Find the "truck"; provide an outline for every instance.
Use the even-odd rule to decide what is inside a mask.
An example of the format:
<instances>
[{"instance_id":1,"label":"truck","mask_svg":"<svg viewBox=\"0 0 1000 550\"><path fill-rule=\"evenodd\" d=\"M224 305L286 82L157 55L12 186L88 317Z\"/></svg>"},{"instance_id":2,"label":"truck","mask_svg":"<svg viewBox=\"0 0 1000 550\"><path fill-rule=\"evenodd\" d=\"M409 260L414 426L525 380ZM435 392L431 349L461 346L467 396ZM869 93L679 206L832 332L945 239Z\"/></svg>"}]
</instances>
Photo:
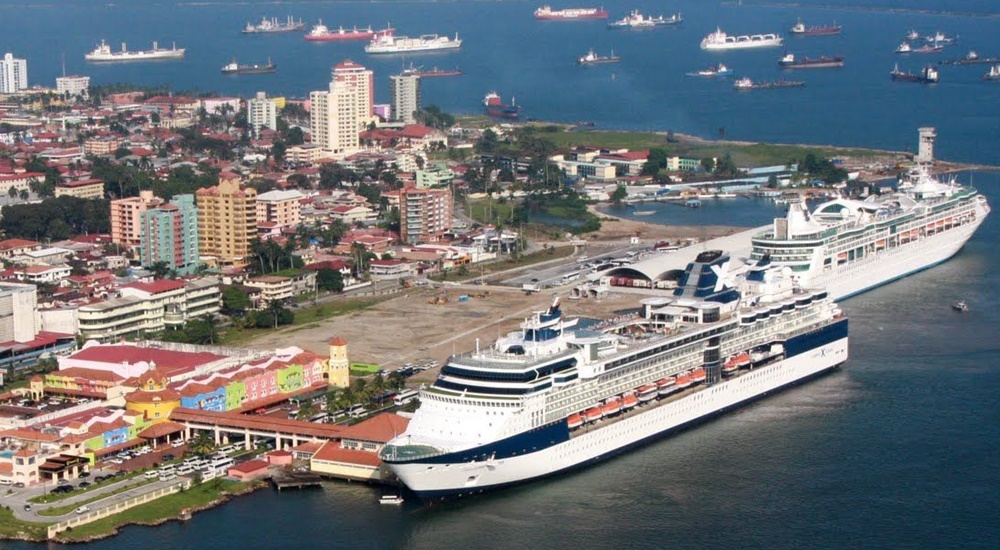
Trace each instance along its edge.
<instances>
[{"instance_id":1,"label":"truck","mask_svg":"<svg viewBox=\"0 0 1000 550\"><path fill-rule=\"evenodd\" d=\"M526 294L530 294L540 292L541 290L540 286L536 283L522 283L522 289Z\"/></svg>"}]
</instances>

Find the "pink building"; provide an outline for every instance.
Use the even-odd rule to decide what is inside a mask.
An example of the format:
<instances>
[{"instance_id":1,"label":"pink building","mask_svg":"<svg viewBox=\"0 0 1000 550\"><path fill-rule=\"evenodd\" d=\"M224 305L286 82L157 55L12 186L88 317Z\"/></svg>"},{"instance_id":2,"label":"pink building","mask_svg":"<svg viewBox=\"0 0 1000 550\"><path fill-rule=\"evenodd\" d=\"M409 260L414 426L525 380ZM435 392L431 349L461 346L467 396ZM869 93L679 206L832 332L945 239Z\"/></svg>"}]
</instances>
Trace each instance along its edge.
<instances>
[{"instance_id":1,"label":"pink building","mask_svg":"<svg viewBox=\"0 0 1000 550\"><path fill-rule=\"evenodd\" d=\"M114 200L110 204L110 218L112 242L126 246L138 246L141 242L142 213L148 209L156 207L163 203L162 199L154 197L153 192L148 190L140 191L140 196Z\"/></svg>"}]
</instances>

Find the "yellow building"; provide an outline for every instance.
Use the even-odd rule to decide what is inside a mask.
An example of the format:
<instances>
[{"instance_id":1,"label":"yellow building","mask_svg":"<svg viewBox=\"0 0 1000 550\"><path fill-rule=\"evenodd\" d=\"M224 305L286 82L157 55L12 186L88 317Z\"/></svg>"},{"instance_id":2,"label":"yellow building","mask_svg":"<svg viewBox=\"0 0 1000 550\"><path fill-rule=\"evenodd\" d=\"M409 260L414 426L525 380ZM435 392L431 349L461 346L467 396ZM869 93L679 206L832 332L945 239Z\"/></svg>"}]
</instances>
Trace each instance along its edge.
<instances>
[{"instance_id":1,"label":"yellow building","mask_svg":"<svg viewBox=\"0 0 1000 550\"><path fill-rule=\"evenodd\" d=\"M144 417L147 422L154 423L162 422L167 420L171 411L180 406L180 395L177 391L167 388L168 379L154 367L139 377L139 385L137 390L125 396L126 406L127 411Z\"/></svg>"},{"instance_id":2,"label":"yellow building","mask_svg":"<svg viewBox=\"0 0 1000 550\"><path fill-rule=\"evenodd\" d=\"M221 266L242 266L247 263L251 245L257 232L256 219L256 190L252 188L241 189L238 178L221 179L218 186L200 189L196 192L196 200L198 211L199 251L202 261L210 265Z\"/></svg>"},{"instance_id":3,"label":"yellow building","mask_svg":"<svg viewBox=\"0 0 1000 550\"><path fill-rule=\"evenodd\" d=\"M67 181L57 185L54 191L56 197L67 195L85 199L99 199L104 197L104 181L99 179L85 179L83 180Z\"/></svg>"},{"instance_id":4,"label":"yellow building","mask_svg":"<svg viewBox=\"0 0 1000 550\"><path fill-rule=\"evenodd\" d=\"M337 336L332 339L329 343L329 358L324 367L323 372L324 378L326 378L329 386L344 388L348 387L350 382L349 377L349 362L347 342L341 337Z\"/></svg>"}]
</instances>

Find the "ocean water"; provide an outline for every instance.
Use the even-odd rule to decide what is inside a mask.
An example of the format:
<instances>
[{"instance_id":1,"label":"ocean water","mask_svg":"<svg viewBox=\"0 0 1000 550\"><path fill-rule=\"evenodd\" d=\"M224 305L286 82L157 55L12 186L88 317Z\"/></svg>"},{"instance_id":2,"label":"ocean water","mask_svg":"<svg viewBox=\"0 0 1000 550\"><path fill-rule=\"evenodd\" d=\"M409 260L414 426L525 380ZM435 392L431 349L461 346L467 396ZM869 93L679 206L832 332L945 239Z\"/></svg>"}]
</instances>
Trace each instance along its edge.
<instances>
[{"instance_id":1,"label":"ocean water","mask_svg":"<svg viewBox=\"0 0 1000 550\"><path fill-rule=\"evenodd\" d=\"M683 13L682 27L643 32L608 31L602 22L540 22L532 19L535 2L412 1L190 2L163 0L96 2L89 0L0 0L0 49L29 59L29 81L52 85L65 60L67 72L91 75L95 83L169 84L174 90L212 91L248 96L259 90L296 97L328 86L330 66L350 57L376 71L376 101L389 102L388 78L405 64L463 69L464 76L423 80L423 101L453 112L477 113L485 92L495 90L523 106L523 116L546 120L595 122L598 128L657 130L745 140L820 143L901 149L915 149L917 126L932 125L939 129L939 151L942 158L998 164L995 143L1000 114L994 107L1000 96L1000 83L979 81L986 66L944 68L940 85L930 86L890 82L889 74L895 62L910 71L941 58L961 57L970 49L1000 57L1000 6L989 0L807 0L795 3L707 2L700 0L606 2L614 18L635 7L649 13ZM458 33L464 40L461 52L409 56L368 56L360 43L308 43L299 34L243 35L238 32L247 21L288 14L333 26L395 26L399 34ZM835 37L787 38L786 50L799 55L845 55L844 69L781 72L776 65L783 48L721 53L700 51L699 40L718 26L730 33L785 32L800 17L808 24L842 23L844 34ZM116 49L123 40L132 49L147 49L153 40L188 48L184 61L90 66L82 58L103 37ZM727 81L686 77L685 73L723 61L740 76L773 80L783 76L807 81L806 88L737 93ZM959 44L936 56L898 56L891 53L911 27L926 34L939 30L959 37ZM233 57L244 63L272 61L279 65L276 74L223 76L219 69ZM622 56L620 64L581 68L575 61L590 48Z\"/></svg>"},{"instance_id":2,"label":"ocean water","mask_svg":"<svg viewBox=\"0 0 1000 550\"><path fill-rule=\"evenodd\" d=\"M126 528L120 536L90 545L96 549L351 548L513 548L832 549L994 549L1000 539L1000 472L995 465L1000 452L1000 346L996 337L1000 319L1000 222L994 213L962 251L949 262L844 302L851 319L852 359L842 370L704 425L585 470L470 500L428 507L409 503L400 508L378 506L379 488L331 482L319 490L281 493L262 491L201 514L184 524ZM994 1L870 0L807 0L794 5L723 5L698 1L605 3L617 15L635 6L656 13L684 12L684 29L628 34L607 32L600 23L536 23L530 18L534 2L406 2L198 3L139 1L120 3L0 0L0 49L28 57L30 80L52 82L65 52L68 71L89 74L99 83L134 82L246 95L258 89L298 96L326 85L329 66L349 56L377 70L379 100L387 98L387 77L403 60L365 57L361 44L307 44L298 35L242 37L237 31L246 21L288 13L336 25L392 22L404 33L459 32L468 40L461 53L423 57L416 64L462 67L464 77L426 81L425 100L455 111L476 112L483 93L491 89L517 96L527 116L558 120L594 120L600 127L672 130L712 137L724 125L730 138L904 148L913 144L917 125L938 126L940 157L996 164L1000 135L996 107L1000 86L978 82L983 67L946 69L942 83L932 87L893 85L887 77L895 58L890 52L909 28L960 34L962 43L945 55L959 57L970 47L985 55L1000 55L1000 17L915 13L921 9L987 13L1000 10ZM699 38L717 25L731 32L783 30L801 16L807 23L839 22L846 27L842 37L789 40L789 51L810 55L841 53L848 58L844 70L803 73L805 89L738 95L721 83L685 78L682 73L723 60L749 76L777 78L777 50L711 55L698 50ZM87 67L81 56L101 38L143 47L154 39L191 48L184 62ZM760 225L781 211L769 203L741 200L691 210L662 204L663 223ZM280 67L275 76L223 78L217 70L234 55L246 63L270 56ZM580 68L573 61L590 47L624 56L619 66ZM978 172L972 182L1000 205L1000 174ZM972 311L958 315L948 305L963 298ZM0 542L0 549L38 549L40 545ZM899 60L902 66L919 67L916 59Z\"/></svg>"}]
</instances>

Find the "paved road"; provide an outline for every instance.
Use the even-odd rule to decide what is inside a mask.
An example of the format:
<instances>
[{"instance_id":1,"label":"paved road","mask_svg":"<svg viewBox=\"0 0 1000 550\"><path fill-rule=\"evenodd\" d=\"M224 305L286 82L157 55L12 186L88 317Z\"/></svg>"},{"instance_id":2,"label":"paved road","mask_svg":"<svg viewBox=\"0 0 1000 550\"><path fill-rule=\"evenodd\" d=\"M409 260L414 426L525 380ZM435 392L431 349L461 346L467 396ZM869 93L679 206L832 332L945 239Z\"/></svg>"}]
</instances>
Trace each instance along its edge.
<instances>
[{"instance_id":1,"label":"paved road","mask_svg":"<svg viewBox=\"0 0 1000 550\"><path fill-rule=\"evenodd\" d=\"M24 506L29 499L42 494L51 490L51 483L46 487L32 487L21 489L10 495L5 495L6 504L10 506L16 518L23 521L49 523L61 521L76 515L73 511L61 516L51 516L39 515L39 512L50 508L74 505L87 501L101 495L110 493L129 486L141 484L146 481L142 476L117 482L95 489L77 493L63 499L47 504L32 504L32 510L25 510ZM157 481L139 486L87 505L92 510L97 510L177 482L177 478L171 481Z\"/></svg>"}]
</instances>

